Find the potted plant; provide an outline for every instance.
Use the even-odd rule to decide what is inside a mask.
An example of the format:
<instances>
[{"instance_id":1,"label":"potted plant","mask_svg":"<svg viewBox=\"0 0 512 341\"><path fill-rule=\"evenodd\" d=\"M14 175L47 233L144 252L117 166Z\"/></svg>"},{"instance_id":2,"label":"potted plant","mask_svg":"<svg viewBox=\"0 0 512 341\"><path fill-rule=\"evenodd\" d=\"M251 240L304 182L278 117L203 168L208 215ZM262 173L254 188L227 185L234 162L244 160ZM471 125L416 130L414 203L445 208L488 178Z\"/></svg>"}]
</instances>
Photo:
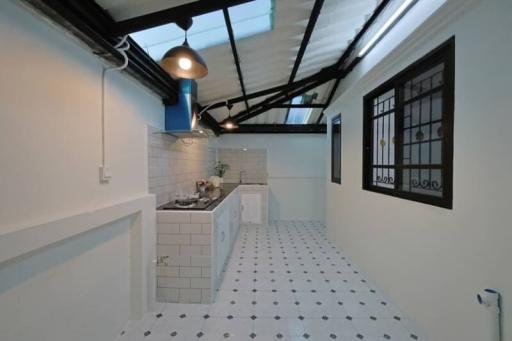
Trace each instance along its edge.
<instances>
[{"instance_id":1,"label":"potted plant","mask_svg":"<svg viewBox=\"0 0 512 341\"><path fill-rule=\"evenodd\" d=\"M229 169L229 165L225 163L218 161L215 167L215 175L219 177L220 178L220 182L223 183L223 177L228 169Z\"/></svg>"}]
</instances>

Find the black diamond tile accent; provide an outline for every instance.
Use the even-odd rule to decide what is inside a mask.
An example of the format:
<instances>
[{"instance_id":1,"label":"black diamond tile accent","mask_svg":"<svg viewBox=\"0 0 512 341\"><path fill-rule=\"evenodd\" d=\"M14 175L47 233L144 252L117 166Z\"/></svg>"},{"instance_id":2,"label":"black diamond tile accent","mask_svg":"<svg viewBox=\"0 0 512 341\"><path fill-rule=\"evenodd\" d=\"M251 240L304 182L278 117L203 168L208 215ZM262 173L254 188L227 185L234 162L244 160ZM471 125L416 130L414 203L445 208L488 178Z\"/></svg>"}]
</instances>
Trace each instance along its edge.
<instances>
[{"instance_id":1,"label":"black diamond tile accent","mask_svg":"<svg viewBox=\"0 0 512 341\"><path fill-rule=\"evenodd\" d=\"M249 318L251 318L253 320L257 319L257 316L253 315Z\"/></svg>"},{"instance_id":2,"label":"black diamond tile accent","mask_svg":"<svg viewBox=\"0 0 512 341\"><path fill-rule=\"evenodd\" d=\"M225 338L229 338L230 337L230 333L228 332L227 332L223 334L224 339Z\"/></svg>"},{"instance_id":3,"label":"black diamond tile accent","mask_svg":"<svg viewBox=\"0 0 512 341\"><path fill-rule=\"evenodd\" d=\"M363 339L365 337L361 334L357 334L356 337L360 339Z\"/></svg>"},{"instance_id":4,"label":"black diamond tile accent","mask_svg":"<svg viewBox=\"0 0 512 341\"><path fill-rule=\"evenodd\" d=\"M251 339L254 339L256 336L256 334L254 333L252 333L249 335Z\"/></svg>"},{"instance_id":5,"label":"black diamond tile accent","mask_svg":"<svg viewBox=\"0 0 512 341\"><path fill-rule=\"evenodd\" d=\"M227 318L228 319L230 320L233 319L233 315L228 315Z\"/></svg>"},{"instance_id":6,"label":"black diamond tile accent","mask_svg":"<svg viewBox=\"0 0 512 341\"><path fill-rule=\"evenodd\" d=\"M144 336L146 337L150 335L151 333L151 331L147 330L149 331L144 332Z\"/></svg>"},{"instance_id":7,"label":"black diamond tile accent","mask_svg":"<svg viewBox=\"0 0 512 341\"><path fill-rule=\"evenodd\" d=\"M207 319L211 317L207 314L202 317L205 319Z\"/></svg>"},{"instance_id":8,"label":"black diamond tile accent","mask_svg":"<svg viewBox=\"0 0 512 341\"><path fill-rule=\"evenodd\" d=\"M199 332L195 335L199 338L200 338L205 335L204 334L203 332Z\"/></svg>"},{"instance_id":9,"label":"black diamond tile accent","mask_svg":"<svg viewBox=\"0 0 512 341\"><path fill-rule=\"evenodd\" d=\"M328 336L332 339L336 339L337 338L336 334L332 333Z\"/></svg>"},{"instance_id":10,"label":"black diamond tile accent","mask_svg":"<svg viewBox=\"0 0 512 341\"><path fill-rule=\"evenodd\" d=\"M322 316L322 320L328 320L329 319L328 316L324 316L326 315Z\"/></svg>"},{"instance_id":11,"label":"black diamond tile accent","mask_svg":"<svg viewBox=\"0 0 512 341\"><path fill-rule=\"evenodd\" d=\"M390 338L391 340L391 336L387 335L389 334L384 334L383 336L384 338L389 340Z\"/></svg>"},{"instance_id":12,"label":"black diamond tile accent","mask_svg":"<svg viewBox=\"0 0 512 341\"><path fill-rule=\"evenodd\" d=\"M175 331L174 331L170 333L170 336L173 337L177 336L179 334Z\"/></svg>"},{"instance_id":13,"label":"black diamond tile accent","mask_svg":"<svg viewBox=\"0 0 512 341\"><path fill-rule=\"evenodd\" d=\"M411 338L415 340L418 340L418 336L414 335L416 334L411 334L410 337Z\"/></svg>"},{"instance_id":14,"label":"black diamond tile accent","mask_svg":"<svg viewBox=\"0 0 512 341\"><path fill-rule=\"evenodd\" d=\"M304 320L304 316L301 315L299 316L298 317L299 320Z\"/></svg>"},{"instance_id":15,"label":"black diamond tile accent","mask_svg":"<svg viewBox=\"0 0 512 341\"><path fill-rule=\"evenodd\" d=\"M303 334L303 338L308 339L310 338L310 335L308 333L304 333L306 334Z\"/></svg>"},{"instance_id":16,"label":"black diamond tile accent","mask_svg":"<svg viewBox=\"0 0 512 341\"><path fill-rule=\"evenodd\" d=\"M161 313L160 313L156 315L156 318L160 318L164 315Z\"/></svg>"},{"instance_id":17,"label":"black diamond tile accent","mask_svg":"<svg viewBox=\"0 0 512 341\"><path fill-rule=\"evenodd\" d=\"M186 314L182 314L179 316L181 319L186 318Z\"/></svg>"},{"instance_id":18,"label":"black diamond tile accent","mask_svg":"<svg viewBox=\"0 0 512 341\"><path fill-rule=\"evenodd\" d=\"M398 321L399 321L402 319L398 316L394 316L393 318Z\"/></svg>"},{"instance_id":19,"label":"black diamond tile accent","mask_svg":"<svg viewBox=\"0 0 512 341\"><path fill-rule=\"evenodd\" d=\"M348 320L352 320L353 318L350 316L346 316L347 321Z\"/></svg>"},{"instance_id":20,"label":"black diamond tile accent","mask_svg":"<svg viewBox=\"0 0 512 341\"><path fill-rule=\"evenodd\" d=\"M276 336L278 339L282 339L283 337L284 336L280 333L276 334Z\"/></svg>"}]
</instances>

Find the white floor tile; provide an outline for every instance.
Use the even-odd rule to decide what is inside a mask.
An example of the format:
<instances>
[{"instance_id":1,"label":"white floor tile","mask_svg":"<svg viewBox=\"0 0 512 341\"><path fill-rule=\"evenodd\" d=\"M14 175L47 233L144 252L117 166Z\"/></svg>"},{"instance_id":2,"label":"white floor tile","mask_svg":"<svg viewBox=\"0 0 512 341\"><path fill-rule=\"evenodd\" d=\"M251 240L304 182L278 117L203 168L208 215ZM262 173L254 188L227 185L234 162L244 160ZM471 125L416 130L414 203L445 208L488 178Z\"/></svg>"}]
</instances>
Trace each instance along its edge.
<instances>
[{"instance_id":1,"label":"white floor tile","mask_svg":"<svg viewBox=\"0 0 512 341\"><path fill-rule=\"evenodd\" d=\"M396 340L401 341L428 340L413 321L409 320L345 254L326 238L325 227L322 222L279 221L268 227L241 228L225 272L225 277L214 303L210 305L169 303L157 306L155 313L147 314L143 321L130 321L115 341L232 340L313 340L374 341Z\"/></svg>"}]
</instances>

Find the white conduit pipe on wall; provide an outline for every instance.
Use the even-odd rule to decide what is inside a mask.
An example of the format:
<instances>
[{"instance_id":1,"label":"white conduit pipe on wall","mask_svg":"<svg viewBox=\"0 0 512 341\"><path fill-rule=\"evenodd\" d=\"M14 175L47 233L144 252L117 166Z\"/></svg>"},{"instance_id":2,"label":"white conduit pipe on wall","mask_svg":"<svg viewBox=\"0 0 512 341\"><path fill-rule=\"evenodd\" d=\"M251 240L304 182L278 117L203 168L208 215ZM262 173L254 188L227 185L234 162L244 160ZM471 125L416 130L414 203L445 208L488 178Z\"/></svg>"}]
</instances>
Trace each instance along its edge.
<instances>
[{"instance_id":1,"label":"white conduit pipe on wall","mask_svg":"<svg viewBox=\"0 0 512 341\"><path fill-rule=\"evenodd\" d=\"M484 289L482 293L477 294L477 300L479 304L484 306L484 307L488 308L490 316L490 341L502 341L502 332L501 299L501 294L497 290L493 289Z\"/></svg>"},{"instance_id":2,"label":"white conduit pipe on wall","mask_svg":"<svg viewBox=\"0 0 512 341\"><path fill-rule=\"evenodd\" d=\"M126 51L130 48L130 44L127 40L127 35L122 38L120 42L114 46L119 53L123 56L124 60L123 64L119 66L107 67L102 68L101 83L101 148L102 148L101 152L102 156L100 168L99 167L100 175L100 183L108 183L111 177L111 172L110 168L106 165L106 125L105 102L105 87L106 75L108 71L120 71L124 69L128 66L129 60Z\"/></svg>"}]
</instances>

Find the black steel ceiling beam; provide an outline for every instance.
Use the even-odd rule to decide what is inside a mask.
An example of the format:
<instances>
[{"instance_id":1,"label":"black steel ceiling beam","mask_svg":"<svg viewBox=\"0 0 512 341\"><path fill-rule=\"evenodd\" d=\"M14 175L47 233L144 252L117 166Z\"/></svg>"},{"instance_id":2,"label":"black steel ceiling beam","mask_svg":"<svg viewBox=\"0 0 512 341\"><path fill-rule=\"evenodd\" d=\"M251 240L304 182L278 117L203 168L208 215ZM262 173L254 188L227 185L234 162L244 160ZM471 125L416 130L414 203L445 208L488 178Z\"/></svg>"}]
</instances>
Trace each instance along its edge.
<instances>
[{"instance_id":1,"label":"black steel ceiling beam","mask_svg":"<svg viewBox=\"0 0 512 341\"><path fill-rule=\"evenodd\" d=\"M337 78L330 92L327 100L324 106L324 110L330 105L335 94L341 81L341 78ZM324 111L323 111L322 111L319 116L316 122L318 124L320 124L321 120L322 120L324 115Z\"/></svg>"},{"instance_id":2,"label":"black steel ceiling beam","mask_svg":"<svg viewBox=\"0 0 512 341\"><path fill-rule=\"evenodd\" d=\"M312 108L324 108L325 106L325 104L317 103L312 103L310 104L280 104L272 105L272 108Z\"/></svg>"},{"instance_id":3,"label":"black steel ceiling beam","mask_svg":"<svg viewBox=\"0 0 512 341\"><path fill-rule=\"evenodd\" d=\"M258 115L264 112L259 109L264 108L271 109L271 105L276 105L283 104L294 97L302 94L321 85L330 80L337 77L341 72L334 70L334 64L332 66L325 68L314 74L299 81L294 82L290 84L279 93L269 97L262 101L252 106L249 111L245 110L232 117L239 122L241 122L255 116L254 113L257 111ZM289 96L289 94L293 94L293 96Z\"/></svg>"},{"instance_id":4,"label":"black steel ceiling beam","mask_svg":"<svg viewBox=\"0 0 512 341\"><path fill-rule=\"evenodd\" d=\"M252 110L249 112L243 112L232 117L234 119L238 122L242 122L252 118L261 114L267 111L273 107L271 106L282 104L290 100L295 97L307 92L337 77L335 73L329 75L323 75L316 81L294 90L286 93L283 93L282 96L275 98L271 101L265 101L261 102L258 109Z\"/></svg>"},{"instance_id":5,"label":"black steel ceiling beam","mask_svg":"<svg viewBox=\"0 0 512 341\"><path fill-rule=\"evenodd\" d=\"M379 16L384 10L391 0L382 0L376 8L372 14L367 20L361 29L343 53L336 64L336 67L339 69L343 67L343 65L350 57L363 37ZM344 69L344 75L336 80L326 102L325 109L331 104L333 97L336 92L338 88L342 78L351 71L358 64L361 59L360 57L356 57L349 66ZM318 124L320 123L324 115L324 111L322 111L318 118L316 122Z\"/></svg>"},{"instance_id":6,"label":"black steel ceiling beam","mask_svg":"<svg viewBox=\"0 0 512 341\"><path fill-rule=\"evenodd\" d=\"M292 83L294 81L302 60L310 40L312 34L324 3L324 0L316 0L311 13L304 35L298 52L290 75L288 83Z\"/></svg>"},{"instance_id":7,"label":"black steel ceiling beam","mask_svg":"<svg viewBox=\"0 0 512 341\"><path fill-rule=\"evenodd\" d=\"M207 111L206 111L201 114L201 119L199 122L212 130L217 136L221 134L222 130L222 129L216 119L211 116Z\"/></svg>"},{"instance_id":8,"label":"black steel ceiling beam","mask_svg":"<svg viewBox=\"0 0 512 341\"><path fill-rule=\"evenodd\" d=\"M242 124L237 128L229 130L225 129L222 132L222 134L326 134L327 129L326 125L308 124L293 125L285 124Z\"/></svg>"},{"instance_id":9,"label":"black steel ceiling beam","mask_svg":"<svg viewBox=\"0 0 512 341\"><path fill-rule=\"evenodd\" d=\"M237 51L233 29L228 9L224 7L223 13L228 33L232 52L236 68L241 89L245 104L247 110L249 110L249 104L247 99L247 95L245 87L244 82L243 76L240 64L239 56Z\"/></svg>"},{"instance_id":10,"label":"black steel ceiling beam","mask_svg":"<svg viewBox=\"0 0 512 341\"><path fill-rule=\"evenodd\" d=\"M102 8L93 1L66 1L44 0L24 0L31 6L57 24L61 26L86 44L97 54L111 63L119 65L123 63L123 56L113 47L118 41L118 37L112 36L110 32L115 22ZM173 102L177 101L178 87L177 82L161 69L159 65L150 58L132 39L128 38L131 47L127 52L129 63L126 69L128 73L157 93Z\"/></svg>"},{"instance_id":11,"label":"black steel ceiling beam","mask_svg":"<svg viewBox=\"0 0 512 341\"><path fill-rule=\"evenodd\" d=\"M288 83L266 89L252 93L246 95L246 97L248 100L273 94L279 92L285 91L289 91L302 85L315 81L314 75L292 83L293 84L288 84ZM238 96L240 97L235 97L225 100L217 102L211 105L208 109L215 109L220 108L226 106L226 102L233 104L245 101L244 100L244 96Z\"/></svg>"},{"instance_id":12,"label":"black steel ceiling beam","mask_svg":"<svg viewBox=\"0 0 512 341\"><path fill-rule=\"evenodd\" d=\"M200 15L230 7L253 1L255 0L218 0L214 1L210 0L199 0L163 10L132 18L117 22L114 30L117 35L123 35L162 25L175 22L184 18L191 18Z\"/></svg>"}]
</instances>

